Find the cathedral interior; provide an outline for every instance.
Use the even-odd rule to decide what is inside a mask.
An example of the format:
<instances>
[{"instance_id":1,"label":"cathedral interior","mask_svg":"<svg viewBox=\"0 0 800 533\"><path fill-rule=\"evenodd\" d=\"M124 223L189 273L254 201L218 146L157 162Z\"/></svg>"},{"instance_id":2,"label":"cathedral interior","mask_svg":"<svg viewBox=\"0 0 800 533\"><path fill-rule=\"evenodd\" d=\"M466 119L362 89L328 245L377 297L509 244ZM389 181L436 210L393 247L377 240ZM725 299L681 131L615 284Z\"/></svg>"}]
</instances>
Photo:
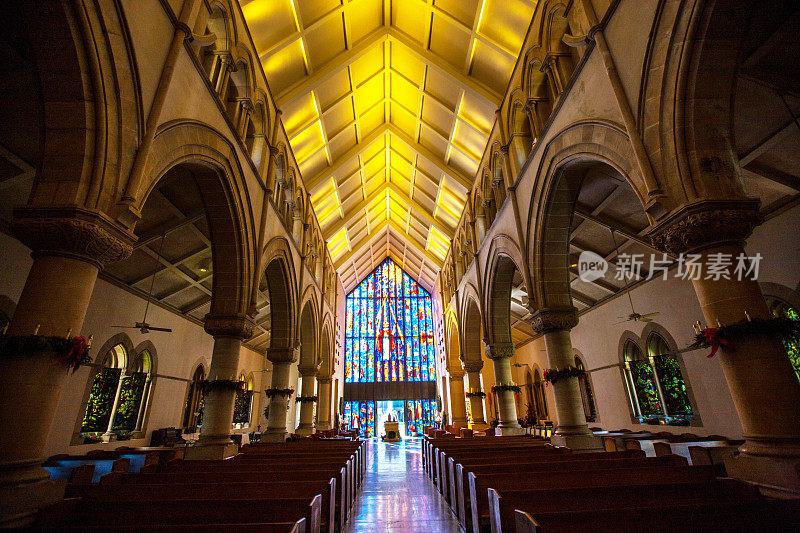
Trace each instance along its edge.
<instances>
[{"instance_id":1,"label":"cathedral interior","mask_svg":"<svg viewBox=\"0 0 800 533\"><path fill-rule=\"evenodd\" d=\"M800 67L800 7L789 0L17 0L0 4L0 337L0 526L73 530L429 531L790 531L800 524Z\"/></svg>"}]
</instances>

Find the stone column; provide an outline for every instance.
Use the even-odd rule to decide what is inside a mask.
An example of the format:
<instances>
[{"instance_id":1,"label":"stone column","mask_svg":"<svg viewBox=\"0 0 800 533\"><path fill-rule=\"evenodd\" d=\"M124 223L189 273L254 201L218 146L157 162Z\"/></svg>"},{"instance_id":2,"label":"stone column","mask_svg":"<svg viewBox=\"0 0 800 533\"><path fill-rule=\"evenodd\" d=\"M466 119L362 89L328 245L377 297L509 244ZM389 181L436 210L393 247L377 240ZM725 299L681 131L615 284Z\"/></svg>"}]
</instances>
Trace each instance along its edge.
<instances>
[{"instance_id":1,"label":"stone column","mask_svg":"<svg viewBox=\"0 0 800 533\"><path fill-rule=\"evenodd\" d=\"M466 402L464 386L464 372L460 369L456 370L451 370L449 374L449 383L451 406L452 425L458 428L467 427L466 408Z\"/></svg>"},{"instance_id":2,"label":"stone column","mask_svg":"<svg viewBox=\"0 0 800 533\"><path fill-rule=\"evenodd\" d=\"M332 389L331 385L332 381L331 377L318 376L317 378L319 399L317 413L317 429L323 431L332 429L331 420L331 399Z\"/></svg>"},{"instance_id":3,"label":"stone column","mask_svg":"<svg viewBox=\"0 0 800 533\"><path fill-rule=\"evenodd\" d=\"M314 421L314 410L315 404L312 402L302 402L300 405L300 421L295 433L302 436L309 435L315 432ZM313 396L315 392L316 375L318 370L317 367L302 367L298 369L302 378L301 383L302 396L307 397Z\"/></svg>"},{"instance_id":4,"label":"stone column","mask_svg":"<svg viewBox=\"0 0 800 533\"><path fill-rule=\"evenodd\" d=\"M270 348L267 352L267 358L272 364L272 382L270 388L279 389L290 389L289 381L291 365L297 361L299 356L299 348ZM266 434L261 439L269 442L282 442L286 440L287 434L287 412L291 395L276 395L269 400L269 416Z\"/></svg>"},{"instance_id":5,"label":"stone column","mask_svg":"<svg viewBox=\"0 0 800 533\"><path fill-rule=\"evenodd\" d=\"M468 387L469 391L481 391L481 371L483 367L483 361L466 361L462 364L467 375ZM472 416L472 428L486 426L483 403L483 399L475 397L469 399L470 405L470 409Z\"/></svg>"},{"instance_id":6,"label":"stone column","mask_svg":"<svg viewBox=\"0 0 800 533\"><path fill-rule=\"evenodd\" d=\"M723 370L742 425L745 443L740 449L741 453L725 462L729 475L759 485L763 492L778 496L800 497L800 386L780 338L768 335L755 334L735 341L734 351L719 350L716 357ZM703 275L693 283L707 326L730 325L747 319L745 311L751 319L772 318L757 282L750 275L737 280L736 267L740 254L744 254L744 241L758 222L757 204L748 202L705 202L683 208L654 228L651 234L657 247L673 254L686 253L700 254L700 263L704 265ZM715 254L722 254L732 259L727 271L728 279L704 279L707 274L705 266L715 259Z\"/></svg>"},{"instance_id":7,"label":"stone column","mask_svg":"<svg viewBox=\"0 0 800 533\"><path fill-rule=\"evenodd\" d=\"M205 321L205 331L214 337L214 344L209 378L204 385L209 388L205 394L201 432L197 444L186 451L186 459L223 459L238 454L238 448L230 439L236 390L229 382L238 380L238 367L242 341L252 336L254 324L249 316L243 315L222 316L208 314Z\"/></svg>"},{"instance_id":8,"label":"stone column","mask_svg":"<svg viewBox=\"0 0 800 533\"><path fill-rule=\"evenodd\" d=\"M603 448L602 441L589 430L585 417L579 383L577 376L560 380L552 384L555 398L558 426L551 439L552 443L559 446L565 446L575 450L597 451ZM531 320L533 330L544 335L550 369L564 369L575 366L574 354L571 343L570 330L579 322L574 308L565 309L543 309L535 312Z\"/></svg>"},{"instance_id":9,"label":"stone column","mask_svg":"<svg viewBox=\"0 0 800 533\"><path fill-rule=\"evenodd\" d=\"M72 208L54 209L25 209L16 210L12 229L21 241L32 249L33 262L6 337L33 335L38 328L38 335L61 337L79 336L98 272L103 265L123 258L130 254L134 237L114 226L104 217L90 211ZM57 354L50 351L32 353L8 353L0 357L0 490L0 527L19 527L31 524L37 510L61 498L64 490L63 485L49 481L49 473L40 466L44 459L45 447L63 386L70 379L85 380L86 372L73 374L64 366L57 364ZM92 359L98 358L96 352L90 352Z\"/></svg>"},{"instance_id":10,"label":"stone column","mask_svg":"<svg viewBox=\"0 0 800 533\"><path fill-rule=\"evenodd\" d=\"M497 343L485 346L486 356L493 361L496 385L513 384L510 360L514 353L514 345L510 343ZM511 435L523 433L517 417L514 391L505 391L497 394L498 413L499 423L497 429L501 435Z\"/></svg>"}]
</instances>

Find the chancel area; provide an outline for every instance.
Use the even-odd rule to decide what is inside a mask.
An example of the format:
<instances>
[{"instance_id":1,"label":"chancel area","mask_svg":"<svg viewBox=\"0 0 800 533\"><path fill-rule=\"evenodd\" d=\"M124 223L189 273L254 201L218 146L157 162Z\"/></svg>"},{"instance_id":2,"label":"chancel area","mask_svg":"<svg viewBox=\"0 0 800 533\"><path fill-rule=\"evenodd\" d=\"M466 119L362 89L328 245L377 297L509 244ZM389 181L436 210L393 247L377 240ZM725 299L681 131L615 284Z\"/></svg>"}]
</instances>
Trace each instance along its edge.
<instances>
[{"instance_id":1,"label":"chancel area","mask_svg":"<svg viewBox=\"0 0 800 533\"><path fill-rule=\"evenodd\" d=\"M800 7L791 0L22 0L0 3L0 460L0 527L91 531L251 531L307 533L401 530L426 532L791 531L800 528L800 62Z\"/></svg>"}]
</instances>

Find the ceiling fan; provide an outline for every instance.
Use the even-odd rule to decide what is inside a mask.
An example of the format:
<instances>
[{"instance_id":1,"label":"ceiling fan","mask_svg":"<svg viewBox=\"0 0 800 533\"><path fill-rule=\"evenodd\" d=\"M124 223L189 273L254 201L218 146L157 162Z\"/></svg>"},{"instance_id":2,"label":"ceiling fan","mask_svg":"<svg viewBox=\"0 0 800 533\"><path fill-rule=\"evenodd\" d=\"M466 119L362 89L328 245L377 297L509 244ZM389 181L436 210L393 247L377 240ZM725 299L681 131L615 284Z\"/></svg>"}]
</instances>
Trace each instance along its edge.
<instances>
[{"instance_id":1,"label":"ceiling fan","mask_svg":"<svg viewBox=\"0 0 800 533\"><path fill-rule=\"evenodd\" d=\"M651 322L653 317L659 315L661 312L653 312L644 314L638 313L635 311L627 281L627 276L623 275L622 278L624 285L624 291L628 298L632 312L626 316L617 317L622 320L614 324L615 325L630 321L637 322ZM613 228L610 230L614 246L614 252L618 253L619 247L616 240Z\"/></svg>"},{"instance_id":2,"label":"ceiling fan","mask_svg":"<svg viewBox=\"0 0 800 533\"><path fill-rule=\"evenodd\" d=\"M116 328L131 329L138 329L142 334L146 334L152 331L172 332L171 328L156 327L149 324L146 320L152 295L154 284L156 274L158 270L158 257L161 257L163 247L166 236L165 232L162 237L156 261L156 267L151 278L151 282L143 318L141 322L137 322L132 326L125 326L117 325L111 326Z\"/></svg>"}]
</instances>

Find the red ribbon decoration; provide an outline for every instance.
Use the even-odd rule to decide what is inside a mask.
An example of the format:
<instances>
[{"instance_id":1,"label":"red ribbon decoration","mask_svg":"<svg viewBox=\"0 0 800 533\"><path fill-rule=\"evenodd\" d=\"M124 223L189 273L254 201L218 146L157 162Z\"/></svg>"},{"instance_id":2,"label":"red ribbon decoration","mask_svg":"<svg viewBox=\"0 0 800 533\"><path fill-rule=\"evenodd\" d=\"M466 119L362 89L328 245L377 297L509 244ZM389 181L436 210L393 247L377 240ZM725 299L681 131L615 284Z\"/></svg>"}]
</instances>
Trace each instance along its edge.
<instances>
[{"instance_id":1,"label":"red ribbon decoration","mask_svg":"<svg viewBox=\"0 0 800 533\"><path fill-rule=\"evenodd\" d=\"M720 328L707 328L703 330L704 341L709 344L711 348L711 353L706 357L710 358L715 356L720 347L728 351L734 351L731 342L720 335Z\"/></svg>"},{"instance_id":2,"label":"red ribbon decoration","mask_svg":"<svg viewBox=\"0 0 800 533\"><path fill-rule=\"evenodd\" d=\"M59 363L63 364L69 368L77 369L83 361L84 358L89 348L87 340L81 336L79 337L74 337L69 351L59 359Z\"/></svg>"}]
</instances>

